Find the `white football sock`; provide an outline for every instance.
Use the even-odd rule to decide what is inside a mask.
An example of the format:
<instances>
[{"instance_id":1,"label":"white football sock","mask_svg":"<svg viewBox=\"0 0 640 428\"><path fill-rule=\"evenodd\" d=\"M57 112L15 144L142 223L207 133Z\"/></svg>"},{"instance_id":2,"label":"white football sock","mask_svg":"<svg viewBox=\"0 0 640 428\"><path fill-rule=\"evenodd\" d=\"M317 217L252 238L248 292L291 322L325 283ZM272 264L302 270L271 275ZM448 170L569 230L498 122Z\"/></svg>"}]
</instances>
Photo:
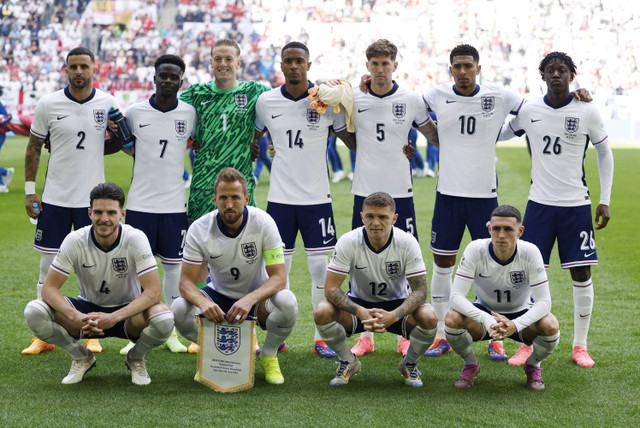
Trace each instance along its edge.
<instances>
[{"instance_id":1,"label":"white football sock","mask_svg":"<svg viewBox=\"0 0 640 428\"><path fill-rule=\"evenodd\" d=\"M267 332L261 353L262 357L268 357L277 356L277 350L280 344L286 340L293 330L298 313L297 301L293 292L286 289L278 292L266 301L266 309L269 314L266 320L266 328Z\"/></svg>"},{"instance_id":2,"label":"white football sock","mask_svg":"<svg viewBox=\"0 0 640 428\"><path fill-rule=\"evenodd\" d=\"M168 263L162 262L164 272L163 281L163 292L167 306L171 307L171 306L176 298L180 297L179 287L179 283L181 271L181 264Z\"/></svg>"},{"instance_id":3,"label":"white football sock","mask_svg":"<svg viewBox=\"0 0 640 428\"><path fill-rule=\"evenodd\" d=\"M587 339L590 323L593 308L594 296L594 291L591 277L587 281L581 282L573 281L574 318L574 335L573 346L579 346L587 348Z\"/></svg>"},{"instance_id":4,"label":"white football sock","mask_svg":"<svg viewBox=\"0 0 640 428\"><path fill-rule=\"evenodd\" d=\"M140 336L135 345L128 353L129 360L136 360L143 359L147 352L165 343L170 337L174 327L174 314L170 311L164 311L151 315L147 321L147 326L141 331Z\"/></svg>"},{"instance_id":5,"label":"white football sock","mask_svg":"<svg viewBox=\"0 0 640 428\"><path fill-rule=\"evenodd\" d=\"M198 307L190 303L182 297L179 298L175 299L171 307L171 310L174 314L175 326L182 336L193 342L197 343L198 335L198 328L195 316L201 312Z\"/></svg>"},{"instance_id":6,"label":"white football sock","mask_svg":"<svg viewBox=\"0 0 640 428\"><path fill-rule=\"evenodd\" d=\"M292 264L293 253L295 250L288 254L286 249L284 255L285 266L287 278L286 288L290 290L290 285L289 276Z\"/></svg>"},{"instance_id":7,"label":"white football sock","mask_svg":"<svg viewBox=\"0 0 640 428\"><path fill-rule=\"evenodd\" d=\"M557 346L559 342L560 333L559 332L554 335L550 336L538 336L534 339L533 344L533 352L527 360L525 364L532 366L540 366L540 362L546 358L553 353Z\"/></svg>"},{"instance_id":8,"label":"white football sock","mask_svg":"<svg viewBox=\"0 0 640 428\"><path fill-rule=\"evenodd\" d=\"M463 360L466 365L472 365L477 364L478 360L474 353L471 345L473 341L471 336L466 329L456 329L445 327L446 338L452 348Z\"/></svg>"},{"instance_id":9,"label":"white football sock","mask_svg":"<svg viewBox=\"0 0 640 428\"><path fill-rule=\"evenodd\" d=\"M316 325L321 334L322 338L327 344L338 356L341 361L346 361L350 362L354 361L356 357L351 351L346 340L346 333L344 327L339 323L334 321L326 325Z\"/></svg>"},{"instance_id":10,"label":"white football sock","mask_svg":"<svg viewBox=\"0 0 640 428\"><path fill-rule=\"evenodd\" d=\"M53 254L41 252L40 255L39 277L37 285L37 298L40 299L42 298L41 295L44 282L45 279L51 264L57 254Z\"/></svg>"},{"instance_id":11,"label":"white football sock","mask_svg":"<svg viewBox=\"0 0 640 428\"><path fill-rule=\"evenodd\" d=\"M436 313L438 320L436 339L445 339L445 317L449 309L449 302L452 285L452 274L454 270L454 267L443 268L437 266L434 261L431 282L431 301Z\"/></svg>"},{"instance_id":12,"label":"white football sock","mask_svg":"<svg viewBox=\"0 0 640 428\"><path fill-rule=\"evenodd\" d=\"M311 254L307 253L307 260L312 282L311 287L311 298L314 311L318 303L324 300L324 285L326 276L328 261L328 254L325 253L321 254ZM322 339L316 327L314 341L318 341Z\"/></svg>"},{"instance_id":13,"label":"white football sock","mask_svg":"<svg viewBox=\"0 0 640 428\"><path fill-rule=\"evenodd\" d=\"M433 342L436 334L436 329L425 330L416 325L410 333L410 345L404 360L408 363L417 363L419 359Z\"/></svg>"}]
</instances>

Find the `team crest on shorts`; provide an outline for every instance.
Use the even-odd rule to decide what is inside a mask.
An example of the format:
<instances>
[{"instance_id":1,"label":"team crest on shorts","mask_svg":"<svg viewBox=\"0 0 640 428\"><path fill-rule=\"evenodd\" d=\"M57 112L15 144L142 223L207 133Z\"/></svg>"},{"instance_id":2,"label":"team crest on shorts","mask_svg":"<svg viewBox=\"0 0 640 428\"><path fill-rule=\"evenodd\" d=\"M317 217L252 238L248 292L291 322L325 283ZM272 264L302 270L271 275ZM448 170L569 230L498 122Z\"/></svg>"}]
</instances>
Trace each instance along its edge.
<instances>
[{"instance_id":1,"label":"team crest on shorts","mask_svg":"<svg viewBox=\"0 0 640 428\"><path fill-rule=\"evenodd\" d=\"M247 94L235 94L235 102L237 106L242 108L247 106L248 103L248 99Z\"/></svg>"},{"instance_id":2,"label":"team crest on shorts","mask_svg":"<svg viewBox=\"0 0 640 428\"><path fill-rule=\"evenodd\" d=\"M406 103L393 103L392 106L392 111L393 115L397 118L401 118L405 116L406 114Z\"/></svg>"},{"instance_id":3,"label":"team crest on shorts","mask_svg":"<svg viewBox=\"0 0 640 428\"><path fill-rule=\"evenodd\" d=\"M178 135L184 135L186 132L186 124L187 126L186 120L175 120L175 129Z\"/></svg>"},{"instance_id":4,"label":"team crest on shorts","mask_svg":"<svg viewBox=\"0 0 640 428\"><path fill-rule=\"evenodd\" d=\"M580 120L579 118L571 117L565 117L565 121L564 126L566 131L570 133L574 133L578 130L579 126Z\"/></svg>"},{"instance_id":5,"label":"team crest on shorts","mask_svg":"<svg viewBox=\"0 0 640 428\"><path fill-rule=\"evenodd\" d=\"M37 229L36 231L35 240L37 241L41 241L42 239L43 231L41 229Z\"/></svg>"},{"instance_id":6,"label":"team crest on shorts","mask_svg":"<svg viewBox=\"0 0 640 428\"><path fill-rule=\"evenodd\" d=\"M388 275L392 277L395 276L399 275L401 272L401 262L399 261L394 261L390 262L385 262L386 267L386 271Z\"/></svg>"},{"instance_id":7,"label":"team crest on shorts","mask_svg":"<svg viewBox=\"0 0 640 428\"><path fill-rule=\"evenodd\" d=\"M486 97L481 97L481 107L484 112L489 112L493 110L495 106L495 98L492 96L488 96Z\"/></svg>"},{"instance_id":8,"label":"team crest on shorts","mask_svg":"<svg viewBox=\"0 0 640 428\"><path fill-rule=\"evenodd\" d=\"M307 121L311 124L316 124L319 122L320 118L320 114L314 109L307 109Z\"/></svg>"},{"instance_id":9,"label":"team crest on shorts","mask_svg":"<svg viewBox=\"0 0 640 428\"><path fill-rule=\"evenodd\" d=\"M100 125L104 124L106 120L106 110L104 109L94 109L93 112L95 122Z\"/></svg>"},{"instance_id":10,"label":"team crest on shorts","mask_svg":"<svg viewBox=\"0 0 640 428\"><path fill-rule=\"evenodd\" d=\"M214 343L216 348L224 355L230 355L236 352L240 347L241 340L240 339L240 327L223 325L216 324L216 327Z\"/></svg>"},{"instance_id":11,"label":"team crest on shorts","mask_svg":"<svg viewBox=\"0 0 640 428\"><path fill-rule=\"evenodd\" d=\"M520 284L525 282L526 278L525 272L526 271L523 270L519 271L514 271L510 272L510 279L512 284Z\"/></svg>"},{"instance_id":12,"label":"team crest on shorts","mask_svg":"<svg viewBox=\"0 0 640 428\"><path fill-rule=\"evenodd\" d=\"M122 257L120 258L113 258L112 260L112 264L113 268L117 273L122 274L127 273L128 269L128 265L126 257Z\"/></svg>"},{"instance_id":13,"label":"team crest on shorts","mask_svg":"<svg viewBox=\"0 0 640 428\"><path fill-rule=\"evenodd\" d=\"M254 259L257 255L257 250L255 242L251 242L249 243L242 243L241 246L243 256L249 259Z\"/></svg>"}]
</instances>

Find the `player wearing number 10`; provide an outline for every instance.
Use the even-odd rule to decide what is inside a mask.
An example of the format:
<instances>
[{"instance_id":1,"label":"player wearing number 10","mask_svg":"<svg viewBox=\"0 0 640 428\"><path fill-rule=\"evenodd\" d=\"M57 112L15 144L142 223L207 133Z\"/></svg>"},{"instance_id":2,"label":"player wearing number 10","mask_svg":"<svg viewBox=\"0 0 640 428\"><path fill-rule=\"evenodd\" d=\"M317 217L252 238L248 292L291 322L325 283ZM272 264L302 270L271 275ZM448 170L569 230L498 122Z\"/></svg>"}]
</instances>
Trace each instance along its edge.
<instances>
[{"instance_id":1,"label":"player wearing number 10","mask_svg":"<svg viewBox=\"0 0 640 428\"><path fill-rule=\"evenodd\" d=\"M181 94L180 99L193 106L198 114L198 124L196 130L196 140L201 146L194 160L193 171L188 207L188 218L193 221L216 208L211 196L214 192L213 185L218 174L224 167L234 167L247 177L250 200L249 205L255 206L254 192L253 165L250 152L250 146L253 141L255 112L254 107L259 95L271 88L253 81L236 81L236 72L241 63L239 46L232 40L222 39L213 44L211 51L211 69L215 80L205 83L192 85Z\"/></svg>"},{"instance_id":2,"label":"player wearing number 10","mask_svg":"<svg viewBox=\"0 0 640 428\"><path fill-rule=\"evenodd\" d=\"M547 83L547 93L544 97L528 102L522 109L519 115L503 128L502 138L510 138L514 132L519 135L526 133L531 148L532 164L530 193L524 219L525 231L521 239L535 243L541 251L545 265L549 266L550 255L556 238L562 268L569 269L573 282L574 324L573 358L581 367L592 367L594 362L587 352L587 338L592 311L594 294L590 266L597 264L597 259L591 211L591 201L584 175L584 160L589 141L596 148L601 190L599 203L596 209L596 229L604 229L610 218L609 207L614 167L613 156L602 120L595 106L576 100L573 94L569 94L569 85L576 73L575 64L569 56L560 52L551 52L541 62L539 68L542 79Z\"/></svg>"}]
</instances>

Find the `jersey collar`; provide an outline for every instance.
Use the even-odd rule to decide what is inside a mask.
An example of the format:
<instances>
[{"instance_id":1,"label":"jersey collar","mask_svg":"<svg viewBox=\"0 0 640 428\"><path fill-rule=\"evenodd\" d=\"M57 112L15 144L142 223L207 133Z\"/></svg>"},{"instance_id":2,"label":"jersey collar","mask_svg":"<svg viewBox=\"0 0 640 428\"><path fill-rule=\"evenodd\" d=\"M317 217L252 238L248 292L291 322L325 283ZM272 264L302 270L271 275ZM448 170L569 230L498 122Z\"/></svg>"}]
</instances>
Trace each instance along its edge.
<instances>
[{"instance_id":1,"label":"jersey collar","mask_svg":"<svg viewBox=\"0 0 640 428\"><path fill-rule=\"evenodd\" d=\"M221 233L227 237L232 238L236 238L243 230L246 225L248 218L248 210L246 206L245 206L243 210L243 218L242 223L238 230L236 234L232 235L226 232L219 212L217 216L216 217L218 228L221 232Z\"/></svg>"},{"instance_id":2,"label":"jersey collar","mask_svg":"<svg viewBox=\"0 0 640 428\"><path fill-rule=\"evenodd\" d=\"M96 91L95 87L93 88L91 93L89 97L82 101L77 100L76 98L72 96L69 90L69 86L68 86L64 88L64 93L66 97L70 100L79 104L83 104L88 102L93 99L96 93Z\"/></svg>"},{"instance_id":3,"label":"jersey collar","mask_svg":"<svg viewBox=\"0 0 640 428\"><path fill-rule=\"evenodd\" d=\"M559 106L555 106L550 103L547 96L548 95L544 95L543 100L546 105L554 109L559 109L566 106L567 105L572 102L574 98L574 94L569 94L569 96L566 101L565 101L561 104Z\"/></svg>"},{"instance_id":4,"label":"jersey collar","mask_svg":"<svg viewBox=\"0 0 640 428\"><path fill-rule=\"evenodd\" d=\"M238 87L240 83L240 82L236 80L234 87L228 90L224 90L218 89L218 88L215 84L215 80L213 80L209 82L210 87L213 92L222 93L227 93L235 91Z\"/></svg>"},{"instance_id":5,"label":"jersey collar","mask_svg":"<svg viewBox=\"0 0 640 428\"><path fill-rule=\"evenodd\" d=\"M497 258L493 249L493 247L494 247L492 242L489 242L489 253L493 260L500 265L505 266L509 264L514 261L516 254L517 256L517 248L518 250L517 244L513 255L505 262L503 262Z\"/></svg>"},{"instance_id":6,"label":"jersey collar","mask_svg":"<svg viewBox=\"0 0 640 428\"><path fill-rule=\"evenodd\" d=\"M365 243L369 249L373 252L377 254L379 254L386 250L391 243L393 238L393 227L392 229L388 240L386 244L378 251L375 250L370 243L366 230L366 229L363 225L362 229L363 231L363 235Z\"/></svg>"},{"instance_id":7,"label":"jersey collar","mask_svg":"<svg viewBox=\"0 0 640 428\"><path fill-rule=\"evenodd\" d=\"M156 104L155 99L155 94L154 94L149 98L149 102L152 108L161 112L165 113L176 109L178 105L178 100L176 100L176 103L171 107L165 110L162 109Z\"/></svg>"},{"instance_id":8,"label":"jersey collar","mask_svg":"<svg viewBox=\"0 0 640 428\"><path fill-rule=\"evenodd\" d=\"M308 91L307 93L303 93L300 97L296 98L295 98L289 93L285 90L286 85L282 85L281 88L281 94L282 94L284 98L294 101L298 101L304 99L306 99L308 95ZM312 82L308 81L308 89L309 89L315 86Z\"/></svg>"},{"instance_id":9,"label":"jersey collar","mask_svg":"<svg viewBox=\"0 0 640 428\"><path fill-rule=\"evenodd\" d=\"M476 83L476 87L472 94L471 94L467 96L463 94L458 91L455 84L452 87L452 89L456 95L462 96L465 97L472 97L476 95L480 90L480 85Z\"/></svg>"},{"instance_id":10,"label":"jersey collar","mask_svg":"<svg viewBox=\"0 0 640 428\"><path fill-rule=\"evenodd\" d=\"M392 95L398 90L399 86L394 80L392 89L388 92L384 94L380 95L374 93L371 89L371 85L369 82L367 85L369 88L369 94L370 94L375 97L380 98L384 98L388 96Z\"/></svg>"},{"instance_id":11,"label":"jersey collar","mask_svg":"<svg viewBox=\"0 0 640 428\"><path fill-rule=\"evenodd\" d=\"M105 253L108 253L114 249L119 245L121 239L122 233L122 226L123 225L119 224L118 229L118 235L116 239L112 245L107 250L103 249L103 247L99 245L95 238L93 225L92 227L91 225L91 238L96 248L97 248Z\"/></svg>"}]
</instances>

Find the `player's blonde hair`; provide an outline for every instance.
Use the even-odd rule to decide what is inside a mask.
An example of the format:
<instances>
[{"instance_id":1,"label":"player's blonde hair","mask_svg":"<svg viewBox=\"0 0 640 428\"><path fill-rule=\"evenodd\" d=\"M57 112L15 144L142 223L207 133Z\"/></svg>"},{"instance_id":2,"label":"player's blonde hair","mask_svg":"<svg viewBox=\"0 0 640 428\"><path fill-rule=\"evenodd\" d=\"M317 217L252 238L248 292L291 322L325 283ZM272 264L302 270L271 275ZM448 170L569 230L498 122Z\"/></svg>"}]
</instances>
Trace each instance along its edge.
<instances>
[{"instance_id":1,"label":"player's blonde hair","mask_svg":"<svg viewBox=\"0 0 640 428\"><path fill-rule=\"evenodd\" d=\"M386 39L380 39L368 46L366 50L366 54L367 60L376 57L390 57L391 61L395 61L398 51L397 47L393 43Z\"/></svg>"},{"instance_id":2,"label":"player's blonde hair","mask_svg":"<svg viewBox=\"0 0 640 428\"><path fill-rule=\"evenodd\" d=\"M249 194L248 193L248 186L246 177L241 173L237 170L231 167L228 167L221 170L218 175L215 181L214 186L214 194L216 194L219 182L232 183L238 181L242 186L245 195Z\"/></svg>"},{"instance_id":3,"label":"player's blonde hair","mask_svg":"<svg viewBox=\"0 0 640 428\"><path fill-rule=\"evenodd\" d=\"M239 57L241 53L239 45L234 41L235 40L224 38L226 39L221 39L216 41L212 46L210 52L211 56L213 56L213 52L215 48L223 46L230 47L234 48L236 51L238 57Z\"/></svg>"}]
</instances>

